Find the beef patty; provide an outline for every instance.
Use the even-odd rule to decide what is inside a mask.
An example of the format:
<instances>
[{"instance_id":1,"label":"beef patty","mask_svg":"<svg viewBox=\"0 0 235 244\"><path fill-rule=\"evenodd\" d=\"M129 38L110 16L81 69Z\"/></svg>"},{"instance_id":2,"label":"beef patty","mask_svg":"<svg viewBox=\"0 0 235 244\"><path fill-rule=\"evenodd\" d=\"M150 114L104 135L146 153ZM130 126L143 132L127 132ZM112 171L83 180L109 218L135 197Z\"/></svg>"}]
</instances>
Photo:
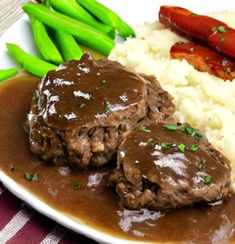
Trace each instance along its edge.
<instances>
[{"instance_id":1,"label":"beef patty","mask_svg":"<svg viewBox=\"0 0 235 244\"><path fill-rule=\"evenodd\" d=\"M112 160L116 153L120 143L124 138L133 128L137 127L140 121L160 121L171 115L174 111L174 106L171 101L172 97L160 87L159 83L152 76L144 76L136 73L128 69L116 62L105 59L96 61L88 54L84 54L80 61L71 61L62 65L55 71L50 71L42 80L33 98L31 110L28 116L28 122L31 151L41 156L44 160L53 162L58 165L75 165L82 168L91 165L102 165Z\"/></svg>"},{"instance_id":2,"label":"beef patty","mask_svg":"<svg viewBox=\"0 0 235 244\"><path fill-rule=\"evenodd\" d=\"M117 167L110 176L110 185L116 186L116 190L121 199L121 204L125 207L133 209L148 208L148 209L157 210L176 208L203 201L206 202L213 202L230 197L230 185L231 181L230 176L230 162L201 136L198 131L187 125L180 125L159 123L156 125L144 126L132 132L121 145L118 152L118 163Z\"/></svg>"}]
</instances>

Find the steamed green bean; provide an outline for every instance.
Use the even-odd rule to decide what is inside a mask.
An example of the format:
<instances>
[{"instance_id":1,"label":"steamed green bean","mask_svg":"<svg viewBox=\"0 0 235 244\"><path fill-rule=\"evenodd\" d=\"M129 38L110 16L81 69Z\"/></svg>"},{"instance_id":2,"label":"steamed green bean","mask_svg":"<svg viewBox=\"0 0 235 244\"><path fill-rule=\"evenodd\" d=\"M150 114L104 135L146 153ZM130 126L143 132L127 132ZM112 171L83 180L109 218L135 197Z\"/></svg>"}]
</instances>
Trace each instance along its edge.
<instances>
[{"instance_id":1,"label":"steamed green bean","mask_svg":"<svg viewBox=\"0 0 235 244\"><path fill-rule=\"evenodd\" d=\"M10 78L14 76L18 73L18 69L16 68L12 68L10 69L0 70L0 82Z\"/></svg>"},{"instance_id":2,"label":"steamed green bean","mask_svg":"<svg viewBox=\"0 0 235 244\"><path fill-rule=\"evenodd\" d=\"M65 61L74 60L80 60L81 56L83 55L83 51L79 46L76 41L71 35L66 33L62 31L55 31L55 38L58 45L63 54Z\"/></svg>"},{"instance_id":3,"label":"steamed green bean","mask_svg":"<svg viewBox=\"0 0 235 244\"><path fill-rule=\"evenodd\" d=\"M99 19L104 23L110 26L111 26L117 30L120 36L125 37L130 37L128 36L134 37L135 35L135 33L133 29L125 22L114 12L105 6L95 0L76 0L78 3Z\"/></svg>"},{"instance_id":4,"label":"steamed green bean","mask_svg":"<svg viewBox=\"0 0 235 244\"><path fill-rule=\"evenodd\" d=\"M100 22L99 22L86 11L86 10L73 0L49 0L52 7L57 11L73 18L92 26L98 30L99 30L108 34L110 35L108 36L114 37L115 33L114 29L111 27Z\"/></svg>"},{"instance_id":5,"label":"steamed green bean","mask_svg":"<svg viewBox=\"0 0 235 244\"><path fill-rule=\"evenodd\" d=\"M60 54L60 53L48 34L46 29L44 25L39 21L38 20L33 18L34 17L30 17L30 21L33 32L35 43L38 49L44 60L45 60L52 63L59 64L63 62L63 60Z\"/></svg>"},{"instance_id":6,"label":"steamed green bean","mask_svg":"<svg viewBox=\"0 0 235 244\"><path fill-rule=\"evenodd\" d=\"M108 55L114 46L114 41L110 38L104 33L86 24L72 18L56 12L51 11L46 7L40 4L32 3L27 3L23 5L23 9L26 13L52 28L56 30L60 30L72 35L81 43L93 49L106 55Z\"/></svg>"},{"instance_id":7,"label":"steamed green bean","mask_svg":"<svg viewBox=\"0 0 235 244\"><path fill-rule=\"evenodd\" d=\"M40 77L44 76L47 72L51 70L54 70L58 67L45 61L39 58L27 53L24 51L17 45L9 43L6 44L9 53L14 60L18 63L27 71L32 74Z\"/></svg>"},{"instance_id":8,"label":"steamed green bean","mask_svg":"<svg viewBox=\"0 0 235 244\"><path fill-rule=\"evenodd\" d=\"M49 0L43 0L43 4L47 7L50 8L50 4Z\"/></svg>"}]
</instances>

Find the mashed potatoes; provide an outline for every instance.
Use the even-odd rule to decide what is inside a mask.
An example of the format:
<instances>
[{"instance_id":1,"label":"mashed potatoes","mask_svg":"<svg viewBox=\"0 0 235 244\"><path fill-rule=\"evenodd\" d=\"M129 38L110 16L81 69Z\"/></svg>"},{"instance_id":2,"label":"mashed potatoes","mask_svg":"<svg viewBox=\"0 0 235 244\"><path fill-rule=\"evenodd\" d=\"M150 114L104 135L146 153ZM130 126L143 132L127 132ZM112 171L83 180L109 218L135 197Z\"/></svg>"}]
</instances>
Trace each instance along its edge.
<instances>
[{"instance_id":1,"label":"mashed potatoes","mask_svg":"<svg viewBox=\"0 0 235 244\"><path fill-rule=\"evenodd\" d=\"M169 92L174 98L174 102L177 110L174 115L175 119L179 122L187 122L203 131L210 142L232 161L233 167L233 181L235 187L235 80L232 82L223 80L204 72L200 72L196 70L184 60L182 61L170 59L170 49L173 44L178 41L184 41L184 39L165 28L158 22L151 24L146 24L137 27L137 38L133 39L129 39L123 44L118 44L111 53L109 58L120 62L125 65L134 69L138 72L156 76L163 88ZM210 15L225 22L229 25L235 28L235 12L221 12Z\"/></svg>"}]
</instances>

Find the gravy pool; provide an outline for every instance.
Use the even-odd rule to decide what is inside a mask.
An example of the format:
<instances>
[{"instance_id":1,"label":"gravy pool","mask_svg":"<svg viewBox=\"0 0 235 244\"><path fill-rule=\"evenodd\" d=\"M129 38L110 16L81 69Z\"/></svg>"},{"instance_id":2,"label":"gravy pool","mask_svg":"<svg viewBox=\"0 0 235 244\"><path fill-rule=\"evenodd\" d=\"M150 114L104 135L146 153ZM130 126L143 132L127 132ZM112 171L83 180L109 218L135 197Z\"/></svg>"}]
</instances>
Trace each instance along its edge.
<instances>
[{"instance_id":1,"label":"gravy pool","mask_svg":"<svg viewBox=\"0 0 235 244\"><path fill-rule=\"evenodd\" d=\"M131 211L122 209L119 205L119 200L115 193L110 189L106 187L107 177L113 166L108 166L81 171L70 169L70 170L47 165L36 157L30 151L28 136L24 130L24 124L26 120L26 116L30 109L31 100L39 80L35 77L23 75L3 83L0 86L0 169L20 185L55 209L74 219L82 221L87 225L105 233L127 240L137 240L141 242L182 242L209 243L219 243L223 240L235 241L235 236L234 232L235 224L235 197L233 196L229 201L217 206L199 206L192 208L186 208L166 213L155 212L146 210L139 211ZM24 173L36 173L39 178L35 181L29 181L25 179ZM77 190L74 189L74 185L79 183L81 188Z\"/></svg>"}]
</instances>

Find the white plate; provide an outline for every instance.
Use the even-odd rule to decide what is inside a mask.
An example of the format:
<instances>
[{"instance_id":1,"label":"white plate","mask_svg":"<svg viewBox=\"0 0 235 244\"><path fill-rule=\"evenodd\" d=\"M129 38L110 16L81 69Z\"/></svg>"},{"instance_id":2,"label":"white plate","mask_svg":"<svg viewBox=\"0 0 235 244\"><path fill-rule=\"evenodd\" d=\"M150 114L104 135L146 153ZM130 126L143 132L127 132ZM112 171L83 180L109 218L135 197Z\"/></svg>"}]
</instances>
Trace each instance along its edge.
<instances>
[{"instance_id":1,"label":"white plate","mask_svg":"<svg viewBox=\"0 0 235 244\"><path fill-rule=\"evenodd\" d=\"M234 0L225 0L221 1L209 0L205 2L192 0L141 0L127 0L123 1L119 0L99 0L114 10L126 21L133 26L146 22L156 21L158 12L160 6L165 4L182 6L195 12L202 13L225 10L235 10ZM14 194L21 199L26 202L38 211L61 224L70 229L93 239L99 242L116 244L138 243L119 239L90 227L81 222L77 222L70 218L55 210L34 196L10 178L0 171L0 181ZM4 34L0 39L0 69L17 66L9 57L6 52L5 43L8 42L19 44L23 49L33 54L38 55L32 39L32 34L28 22L27 18L25 15L9 29Z\"/></svg>"}]
</instances>

